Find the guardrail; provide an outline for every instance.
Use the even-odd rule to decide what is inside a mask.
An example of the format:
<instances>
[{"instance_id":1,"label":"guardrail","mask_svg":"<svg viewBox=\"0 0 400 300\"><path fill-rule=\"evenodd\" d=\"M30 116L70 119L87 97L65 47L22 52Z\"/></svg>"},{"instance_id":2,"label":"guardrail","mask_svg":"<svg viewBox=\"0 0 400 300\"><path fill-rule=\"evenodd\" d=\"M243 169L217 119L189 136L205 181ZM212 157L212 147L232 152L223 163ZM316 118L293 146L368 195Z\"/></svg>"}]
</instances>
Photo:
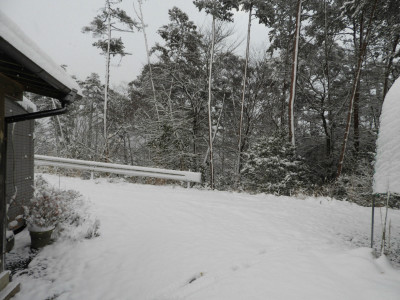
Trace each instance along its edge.
<instances>
[{"instance_id":1,"label":"guardrail","mask_svg":"<svg viewBox=\"0 0 400 300\"><path fill-rule=\"evenodd\" d=\"M126 165L106 163L97 162L82 160L62 158L42 155L35 155L34 157L35 165L42 166L50 166L74 169L85 170L93 172L105 172L124 175L133 176L151 177L164 179L168 179L189 182L201 183L201 173L196 172L172 170L164 169L143 167Z\"/></svg>"}]
</instances>

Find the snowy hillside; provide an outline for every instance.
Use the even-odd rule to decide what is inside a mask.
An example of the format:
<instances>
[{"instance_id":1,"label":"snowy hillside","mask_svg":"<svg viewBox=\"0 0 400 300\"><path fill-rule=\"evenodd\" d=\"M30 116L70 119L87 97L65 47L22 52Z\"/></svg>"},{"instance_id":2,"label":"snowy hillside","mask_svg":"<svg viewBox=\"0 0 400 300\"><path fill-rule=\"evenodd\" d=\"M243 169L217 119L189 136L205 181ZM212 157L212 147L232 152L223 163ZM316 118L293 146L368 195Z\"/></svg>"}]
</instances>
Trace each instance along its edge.
<instances>
[{"instance_id":1,"label":"snowy hillside","mask_svg":"<svg viewBox=\"0 0 400 300\"><path fill-rule=\"evenodd\" d=\"M386 193L388 192L400 194L400 117L400 78L397 79L388 92L382 107L382 111L380 119L380 124L381 122L377 143L377 151L375 169L373 189L375 193Z\"/></svg>"},{"instance_id":2,"label":"snowy hillside","mask_svg":"<svg viewBox=\"0 0 400 300\"><path fill-rule=\"evenodd\" d=\"M43 249L30 264L28 269L16 276L15 280L22 282L22 290L14 299L84 299L88 300L111 299L150 299L159 300L186 299L211 300L260 299L286 300L290 299L325 300L370 300L375 299L398 300L400 293L400 270L391 267L385 258L375 259L369 250L370 209L343 202L321 198L297 199L293 198L206 191L191 189L137 185L120 182L112 183L102 180L93 181L45 175L53 184L78 190L93 202L93 211L101 221L100 236L91 240L58 242ZM400 211L389 211L392 222L392 232L398 236L400 229ZM24 232L17 236L16 250L27 249L29 242ZM380 230L377 223L376 232Z\"/></svg>"}]
</instances>

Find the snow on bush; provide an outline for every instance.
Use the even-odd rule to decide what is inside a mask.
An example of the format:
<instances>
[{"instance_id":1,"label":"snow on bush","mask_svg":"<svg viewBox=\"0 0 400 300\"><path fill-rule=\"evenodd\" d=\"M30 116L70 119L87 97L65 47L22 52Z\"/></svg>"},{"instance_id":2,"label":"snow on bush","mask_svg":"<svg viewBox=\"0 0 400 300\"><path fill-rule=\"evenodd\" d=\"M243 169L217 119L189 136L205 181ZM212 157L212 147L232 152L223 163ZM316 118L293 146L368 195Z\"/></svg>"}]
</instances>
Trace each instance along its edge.
<instances>
[{"instance_id":1,"label":"snow on bush","mask_svg":"<svg viewBox=\"0 0 400 300\"><path fill-rule=\"evenodd\" d=\"M80 193L72 190L63 191L70 200L69 207L70 207L69 212L64 221L59 223L56 229L55 235L60 238L65 239L79 240L83 238L90 238L95 237L99 235L99 229L100 223L98 219L94 217L91 211L91 206L89 202L85 199L84 199Z\"/></svg>"},{"instance_id":2,"label":"snow on bush","mask_svg":"<svg viewBox=\"0 0 400 300\"><path fill-rule=\"evenodd\" d=\"M371 206L372 201L373 197L372 189L372 185L373 167L370 162L370 159L365 158L361 158L358 162L353 162L353 169L351 173L344 173L335 181L325 185L323 195L328 195L337 199L356 203L362 206Z\"/></svg>"},{"instance_id":3,"label":"snow on bush","mask_svg":"<svg viewBox=\"0 0 400 300\"><path fill-rule=\"evenodd\" d=\"M379 193L384 194L388 192L400 194L400 110L400 78L398 78L391 87L386 96L382 107L382 111L380 119L380 127L377 142L377 151L375 163L375 169L373 189L375 193Z\"/></svg>"},{"instance_id":4,"label":"snow on bush","mask_svg":"<svg viewBox=\"0 0 400 300\"><path fill-rule=\"evenodd\" d=\"M82 196L79 192L71 190L62 190L50 185L42 176L35 177L34 195L28 206L24 207L26 220L31 231L38 231L46 229L56 228L54 237L75 239L88 238L98 235L99 221L90 214L90 205Z\"/></svg>"},{"instance_id":5,"label":"snow on bush","mask_svg":"<svg viewBox=\"0 0 400 300\"><path fill-rule=\"evenodd\" d=\"M309 188L309 182L308 177L310 173L302 158L295 154L295 150L291 143L287 142L283 134L278 133L270 137L261 139L253 145L245 155L247 159L242 172L244 188L252 191L270 193L278 195L290 195L305 189Z\"/></svg>"},{"instance_id":6,"label":"snow on bush","mask_svg":"<svg viewBox=\"0 0 400 300\"><path fill-rule=\"evenodd\" d=\"M65 200L63 196L59 191L52 187L40 176L35 179L34 193L33 197L30 201L29 205L24 207L27 222L29 227L34 231L39 231L54 228L63 218L68 208Z\"/></svg>"}]
</instances>

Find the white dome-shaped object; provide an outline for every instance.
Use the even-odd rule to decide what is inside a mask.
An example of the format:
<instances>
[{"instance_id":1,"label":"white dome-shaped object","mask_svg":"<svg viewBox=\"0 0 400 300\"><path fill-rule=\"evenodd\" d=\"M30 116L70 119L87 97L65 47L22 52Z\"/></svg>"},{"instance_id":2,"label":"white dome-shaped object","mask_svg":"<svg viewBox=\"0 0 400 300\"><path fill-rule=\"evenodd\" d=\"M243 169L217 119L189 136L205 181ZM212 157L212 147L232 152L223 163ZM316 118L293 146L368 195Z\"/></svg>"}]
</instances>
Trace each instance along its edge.
<instances>
[{"instance_id":1,"label":"white dome-shaped object","mask_svg":"<svg viewBox=\"0 0 400 300\"><path fill-rule=\"evenodd\" d=\"M385 98L380 119L380 127L377 142L377 152L375 162L375 170L373 188L374 193L384 194L389 192L391 193L400 194L400 77L394 83L388 92Z\"/></svg>"}]
</instances>

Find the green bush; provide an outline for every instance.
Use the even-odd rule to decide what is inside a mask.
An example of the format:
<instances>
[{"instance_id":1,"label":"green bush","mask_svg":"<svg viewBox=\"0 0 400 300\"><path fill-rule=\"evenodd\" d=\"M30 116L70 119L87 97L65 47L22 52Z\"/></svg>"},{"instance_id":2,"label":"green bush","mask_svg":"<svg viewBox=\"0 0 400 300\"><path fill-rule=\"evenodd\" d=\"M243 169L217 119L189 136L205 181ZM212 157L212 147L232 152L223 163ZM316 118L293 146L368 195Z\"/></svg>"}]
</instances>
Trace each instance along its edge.
<instances>
[{"instance_id":1,"label":"green bush","mask_svg":"<svg viewBox=\"0 0 400 300\"><path fill-rule=\"evenodd\" d=\"M303 159L296 155L294 147L288 142L283 134L279 133L267 138L263 138L254 143L245 154L246 161L242 173L242 179L243 188L250 191L259 192L272 193L278 195L291 195L298 192L304 192L310 189L312 182L310 179L310 173Z\"/></svg>"}]
</instances>

